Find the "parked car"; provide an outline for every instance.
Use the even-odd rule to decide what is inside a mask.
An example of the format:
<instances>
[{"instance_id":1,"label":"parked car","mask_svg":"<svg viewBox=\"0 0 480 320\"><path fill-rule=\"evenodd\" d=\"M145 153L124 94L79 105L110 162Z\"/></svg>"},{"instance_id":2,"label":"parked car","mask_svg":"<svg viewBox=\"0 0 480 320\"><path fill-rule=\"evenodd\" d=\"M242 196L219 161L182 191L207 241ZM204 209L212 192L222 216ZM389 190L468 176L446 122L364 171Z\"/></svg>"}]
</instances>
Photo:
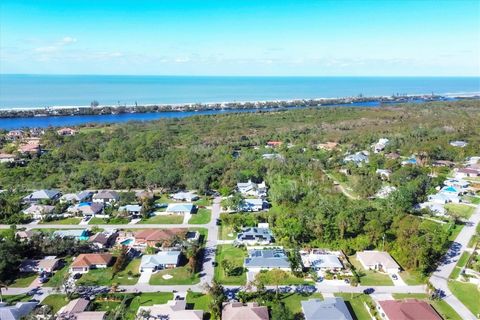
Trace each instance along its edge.
<instances>
[{"instance_id":1,"label":"parked car","mask_svg":"<svg viewBox=\"0 0 480 320\"><path fill-rule=\"evenodd\" d=\"M365 294L370 294L374 293L375 289L373 288L366 288L368 289L364 289L363 292Z\"/></svg>"},{"instance_id":2,"label":"parked car","mask_svg":"<svg viewBox=\"0 0 480 320\"><path fill-rule=\"evenodd\" d=\"M82 276L82 274L78 273L77 273L73 275L73 279L76 280L80 279Z\"/></svg>"},{"instance_id":3,"label":"parked car","mask_svg":"<svg viewBox=\"0 0 480 320\"><path fill-rule=\"evenodd\" d=\"M392 279L394 280L398 280L398 276L396 274L392 274Z\"/></svg>"}]
</instances>

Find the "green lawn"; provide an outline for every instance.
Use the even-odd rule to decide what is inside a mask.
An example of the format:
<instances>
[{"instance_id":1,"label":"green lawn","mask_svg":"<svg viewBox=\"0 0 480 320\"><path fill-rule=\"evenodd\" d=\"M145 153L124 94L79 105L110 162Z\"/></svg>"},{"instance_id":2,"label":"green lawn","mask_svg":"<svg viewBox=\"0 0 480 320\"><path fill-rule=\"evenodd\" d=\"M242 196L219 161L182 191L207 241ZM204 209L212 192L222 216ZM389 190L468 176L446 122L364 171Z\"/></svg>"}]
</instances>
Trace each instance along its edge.
<instances>
[{"instance_id":1,"label":"green lawn","mask_svg":"<svg viewBox=\"0 0 480 320\"><path fill-rule=\"evenodd\" d=\"M356 270L360 278L360 284L367 286L393 286L394 284L390 277L386 274L385 274L371 270L364 270L359 261L352 255L349 260Z\"/></svg>"},{"instance_id":2,"label":"green lawn","mask_svg":"<svg viewBox=\"0 0 480 320\"><path fill-rule=\"evenodd\" d=\"M59 287L62 285L66 275L68 272L70 264L72 261L72 257L71 259L70 257L65 259L65 264L61 269L57 270L54 274L43 286L48 287Z\"/></svg>"},{"instance_id":3,"label":"green lawn","mask_svg":"<svg viewBox=\"0 0 480 320\"><path fill-rule=\"evenodd\" d=\"M295 276L291 273L290 272L286 272L286 277L282 279L281 285L287 285L308 284L313 284L313 282L306 281L302 278L299 278ZM256 279L259 279L263 284L268 285L274 285L275 283L271 276L271 271L266 271L268 272L260 272L256 275Z\"/></svg>"},{"instance_id":4,"label":"green lawn","mask_svg":"<svg viewBox=\"0 0 480 320\"><path fill-rule=\"evenodd\" d=\"M192 275L188 270L186 266L178 267L173 269L163 270L155 273L152 276L149 283L152 285L182 285L195 284L199 283L200 279L198 273ZM168 280L161 277L167 274L174 277Z\"/></svg>"},{"instance_id":5,"label":"green lawn","mask_svg":"<svg viewBox=\"0 0 480 320\"><path fill-rule=\"evenodd\" d=\"M471 312L476 315L480 313L480 292L475 284L468 283L464 283L457 281L449 281L448 287L452 292Z\"/></svg>"},{"instance_id":6,"label":"green lawn","mask_svg":"<svg viewBox=\"0 0 480 320\"><path fill-rule=\"evenodd\" d=\"M183 221L183 216L181 215L157 215L141 221L140 220L139 224L181 224Z\"/></svg>"},{"instance_id":7,"label":"green lawn","mask_svg":"<svg viewBox=\"0 0 480 320\"><path fill-rule=\"evenodd\" d=\"M465 196L462 198L469 202L473 204L480 204L480 197L466 196Z\"/></svg>"},{"instance_id":8,"label":"green lawn","mask_svg":"<svg viewBox=\"0 0 480 320\"><path fill-rule=\"evenodd\" d=\"M68 302L66 295L62 294L51 294L46 297L42 302L43 305L48 305L52 307L54 313L58 312L61 307L65 306Z\"/></svg>"},{"instance_id":9,"label":"green lawn","mask_svg":"<svg viewBox=\"0 0 480 320\"><path fill-rule=\"evenodd\" d=\"M24 288L29 287L32 283L38 276L38 274L36 273L18 273L14 275L16 277L12 283L9 287L13 287Z\"/></svg>"},{"instance_id":10,"label":"green lawn","mask_svg":"<svg viewBox=\"0 0 480 320\"><path fill-rule=\"evenodd\" d=\"M448 320L461 320L461 318L452 307L442 300L429 300L427 294L423 293L418 294L398 293L392 294L393 298L397 300L406 299L414 299L423 300L432 305L437 312L441 315L443 319Z\"/></svg>"},{"instance_id":11,"label":"green lawn","mask_svg":"<svg viewBox=\"0 0 480 320\"><path fill-rule=\"evenodd\" d=\"M422 272L414 271L403 271L399 273L401 277L407 285L418 285L425 284L427 279L420 273Z\"/></svg>"},{"instance_id":12,"label":"green lawn","mask_svg":"<svg viewBox=\"0 0 480 320\"><path fill-rule=\"evenodd\" d=\"M192 215L189 221L187 222L190 224L206 224L210 222L211 218L211 210L207 209L198 209L197 213Z\"/></svg>"},{"instance_id":13,"label":"green lawn","mask_svg":"<svg viewBox=\"0 0 480 320\"><path fill-rule=\"evenodd\" d=\"M246 273L243 267L244 258L246 257L246 252L244 249L235 247L231 245L218 245L217 248L215 261L217 262L217 266L215 268L214 279L220 283L226 285L244 285L246 282ZM231 262L235 266L234 271L235 275L230 276L226 275L222 266L222 261L226 259Z\"/></svg>"},{"instance_id":14,"label":"green lawn","mask_svg":"<svg viewBox=\"0 0 480 320\"><path fill-rule=\"evenodd\" d=\"M469 219L473 213L475 209L474 207L469 206L461 204L460 204L449 203L444 205L445 209L446 209L450 212L457 214L460 217L465 219Z\"/></svg>"},{"instance_id":15,"label":"green lawn","mask_svg":"<svg viewBox=\"0 0 480 320\"><path fill-rule=\"evenodd\" d=\"M200 292L193 292L189 291L186 298L188 304L192 304L192 309L197 310L201 310L208 311L209 309L209 305L211 301L211 296Z\"/></svg>"},{"instance_id":16,"label":"green lawn","mask_svg":"<svg viewBox=\"0 0 480 320\"><path fill-rule=\"evenodd\" d=\"M174 200L169 198L168 195L164 194L162 194L162 196L155 201L156 204L167 203L175 203L175 201Z\"/></svg>"},{"instance_id":17,"label":"green lawn","mask_svg":"<svg viewBox=\"0 0 480 320\"><path fill-rule=\"evenodd\" d=\"M237 233L233 231L233 227L232 226L222 225L219 228L219 239L222 240L233 240L236 238L237 234ZM233 236L229 236L230 233Z\"/></svg>"},{"instance_id":18,"label":"green lawn","mask_svg":"<svg viewBox=\"0 0 480 320\"><path fill-rule=\"evenodd\" d=\"M364 304L366 302L373 302L370 296L365 294L351 293L353 294L347 293L336 293L335 296L343 298L348 307L350 312L355 315L357 320L370 320L371 318Z\"/></svg>"},{"instance_id":19,"label":"green lawn","mask_svg":"<svg viewBox=\"0 0 480 320\"><path fill-rule=\"evenodd\" d=\"M78 285L99 286L110 286L114 283L121 285L132 285L137 283L138 279L139 267L141 259L134 259L126 266L124 270L118 273L113 277L112 270L112 266L105 269L97 269L91 270L87 273L82 275L82 277L76 282ZM132 276L128 276L128 271L132 271Z\"/></svg>"},{"instance_id":20,"label":"green lawn","mask_svg":"<svg viewBox=\"0 0 480 320\"><path fill-rule=\"evenodd\" d=\"M323 299L321 293L306 294L290 293L285 294L280 294L280 301L284 303L287 308L295 315L294 319L300 319L302 312L301 305L301 301L305 301L311 299ZM270 307L276 302L270 301L265 303Z\"/></svg>"},{"instance_id":21,"label":"green lawn","mask_svg":"<svg viewBox=\"0 0 480 320\"><path fill-rule=\"evenodd\" d=\"M456 224L453 226L450 224L445 224L444 227L446 230L450 230L451 232L451 233L448 239L450 241L454 241L458 235L461 231L463 227L463 225L461 224Z\"/></svg>"},{"instance_id":22,"label":"green lawn","mask_svg":"<svg viewBox=\"0 0 480 320\"><path fill-rule=\"evenodd\" d=\"M201 197L200 199L194 202L195 205L200 206L210 206L211 204L211 200L205 197Z\"/></svg>"},{"instance_id":23,"label":"green lawn","mask_svg":"<svg viewBox=\"0 0 480 320\"><path fill-rule=\"evenodd\" d=\"M94 302L94 311L112 311L120 305L122 301L126 298L126 302L127 310L121 319L130 320L134 320L137 312L140 306L150 306L156 304L165 304L169 300L173 299L173 294L165 292L160 292L156 293L127 294L118 294L108 295L108 298L101 297L97 297Z\"/></svg>"},{"instance_id":24,"label":"green lawn","mask_svg":"<svg viewBox=\"0 0 480 320\"><path fill-rule=\"evenodd\" d=\"M76 225L80 223L81 219L82 218L71 217L70 218L66 218L57 220L45 221L41 220L40 224L50 224L69 225Z\"/></svg>"},{"instance_id":25,"label":"green lawn","mask_svg":"<svg viewBox=\"0 0 480 320\"><path fill-rule=\"evenodd\" d=\"M102 224L128 224L130 220L126 218L116 217L115 217L108 219L94 217L90 219L89 224L89 225Z\"/></svg>"},{"instance_id":26,"label":"green lawn","mask_svg":"<svg viewBox=\"0 0 480 320\"><path fill-rule=\"evenodd\" d=\"M15 304L18 302L25 302L30 300L31 298L32 297L25 294L11 295L5 295L4 293L3 298L3 302L5 302L9 304ZM4 289L1 290L3 290L2 293L9 292Z\"/></svg>"},{"instance_id":27,"label":"green lawn","mask_svg":"<svg viewBox=\"0 0 480 320\"><path fill-rule=\"evenodd\" d=\"M460 274L461 270L466 264L470 255L468 252L463 252L456 265L449 278L452 279L457 279Z\"/></svg>"}]
</instances>

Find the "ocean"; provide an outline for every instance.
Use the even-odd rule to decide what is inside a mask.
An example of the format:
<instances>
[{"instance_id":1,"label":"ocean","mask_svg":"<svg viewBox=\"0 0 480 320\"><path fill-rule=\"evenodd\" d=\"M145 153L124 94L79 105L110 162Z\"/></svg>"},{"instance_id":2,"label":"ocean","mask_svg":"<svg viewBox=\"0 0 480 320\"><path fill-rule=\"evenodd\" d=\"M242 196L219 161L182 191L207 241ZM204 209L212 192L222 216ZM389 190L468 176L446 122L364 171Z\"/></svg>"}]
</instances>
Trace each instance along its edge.
<instances>
[{"instance_id":1,"label":"ocean","mask_svg":"<svg viewBox=\"0 0 480 320\"><path fill-rule=\"evenodd\" d=\"M398 94L443 94L476 93L480 92L480 78L476 77L208 77L186 76L105 76L73 75L0 75L0 108L25 108L59 106L88 106L94 99L102 105L171 104L221 102L330 98L362 95L367 96L374 96Z\"/></svg>"}]
</instances>

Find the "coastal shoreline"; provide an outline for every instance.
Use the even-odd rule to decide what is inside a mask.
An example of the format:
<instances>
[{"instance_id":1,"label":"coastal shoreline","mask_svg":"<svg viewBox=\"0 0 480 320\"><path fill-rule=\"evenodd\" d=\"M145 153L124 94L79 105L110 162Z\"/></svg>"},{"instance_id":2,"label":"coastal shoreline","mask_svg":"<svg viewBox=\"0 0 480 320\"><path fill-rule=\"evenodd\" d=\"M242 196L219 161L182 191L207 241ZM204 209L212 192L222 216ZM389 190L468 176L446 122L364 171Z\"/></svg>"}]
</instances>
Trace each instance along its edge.
<instances>
[{"instance_id":1,"label":"coastal shoreline","mask_svg":"<svg viewBox=\"0 0 480 320\"><path fill-rule=\"evenodd\" d=\"M270 109L292 107L313 107L324 106L345 105L357 103L376 103L383 104L413 102L424 102L454 99L471 99L480 98L480 93L463 93L457 94L453 93L441 95L424 94L418 95L378 96L362 97L364 96L335 98L296 99L280 100L250 101L218 102L175 104L153 104L131 105L109 105L87 106L59 106L24 108L10 108L0 109L0 118L18 118L41 117L64 116L105 115L109 114L113 115L129 113L145 113L168 112L196 111L246 109Z\"/></svg>"}]
</instances>

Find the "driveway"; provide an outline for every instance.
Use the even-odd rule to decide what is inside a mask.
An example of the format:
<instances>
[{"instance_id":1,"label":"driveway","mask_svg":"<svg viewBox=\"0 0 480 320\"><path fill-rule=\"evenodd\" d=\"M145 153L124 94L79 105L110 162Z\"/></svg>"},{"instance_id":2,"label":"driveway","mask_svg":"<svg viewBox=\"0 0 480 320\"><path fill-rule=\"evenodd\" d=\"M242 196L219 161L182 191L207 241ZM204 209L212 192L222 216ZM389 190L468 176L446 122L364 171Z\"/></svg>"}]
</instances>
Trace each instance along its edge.
<instances>
[{"instance_id":1,"label":"driveway","mask_svg":"<svg viewBox=\"0 0 480 320\"><path fill-rule=\"evenodd\" d=\"M140 278L139 276L138 283L141 284L148 284L152 274L152 270L144 270L144 271L140 273Z\"/></svg>"},{"instance_id":2,"label":"driveway","mask_svg":"<svg viewBox=\"0 0 480 320\"><path fill-rule=\"evenodd\" d=\"M393 274L389 274L389 275L395 286L405 286L407 285L402 278L399 273L395 273ZM395 280L393 276L395 275L397 279Z\"/></svg>"}]
</instances>

